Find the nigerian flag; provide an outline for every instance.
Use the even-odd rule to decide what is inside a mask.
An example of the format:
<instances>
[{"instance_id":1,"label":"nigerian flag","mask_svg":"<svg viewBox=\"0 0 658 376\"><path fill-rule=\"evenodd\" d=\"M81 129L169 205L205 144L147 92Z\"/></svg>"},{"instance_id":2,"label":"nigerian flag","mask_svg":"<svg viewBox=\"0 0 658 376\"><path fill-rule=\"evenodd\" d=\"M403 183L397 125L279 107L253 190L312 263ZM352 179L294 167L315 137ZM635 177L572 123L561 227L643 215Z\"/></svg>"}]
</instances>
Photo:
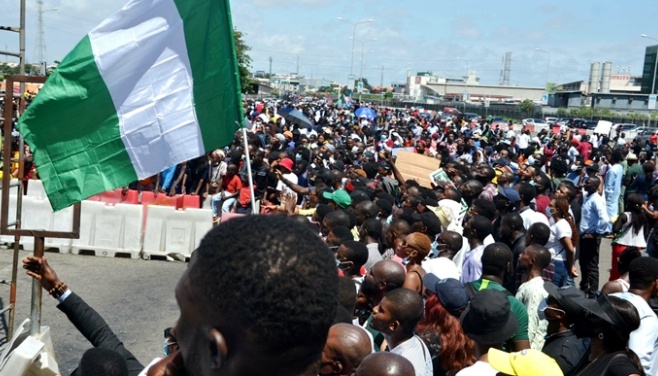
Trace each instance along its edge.
<instances>
[{"instance_id":1,"label":"nigerian flag","mask_svg":"<svg viewBox=\"0 0 658 376\"><path fill-rule=\"evenodd\" d=\"M51 76L19 120L18 129L32 149L36 166L53 208L58 210L91 196L154 175L167 168L229 144L242 122L241 94L229 4L227 0L131 0L128 4L93 30L70 52Z\"/></svg>"}]
</instances>

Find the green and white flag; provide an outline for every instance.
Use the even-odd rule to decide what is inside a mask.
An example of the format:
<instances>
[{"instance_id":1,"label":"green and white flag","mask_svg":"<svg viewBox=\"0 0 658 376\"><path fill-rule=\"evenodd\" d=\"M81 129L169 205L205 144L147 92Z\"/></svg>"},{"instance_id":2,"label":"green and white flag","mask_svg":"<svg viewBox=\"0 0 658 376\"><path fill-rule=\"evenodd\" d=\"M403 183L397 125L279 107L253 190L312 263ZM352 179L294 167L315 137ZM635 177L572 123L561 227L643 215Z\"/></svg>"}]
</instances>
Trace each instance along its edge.
<instances>
[{"instance_id":1,"label":"green and white flag","mask_svg":"<svg viewBox=\"0 0 658 376\"><path fill-rule=\"evenodd\" d=\"M228 0L131 0L128 4L93 30L70 52L51 76L19 120L18 129L32 149L36 166L54 210L58 210L91 196L154 175L167 168L229 144L242 122L241 94L229 4Z\"/></svg>"}]
</instances>

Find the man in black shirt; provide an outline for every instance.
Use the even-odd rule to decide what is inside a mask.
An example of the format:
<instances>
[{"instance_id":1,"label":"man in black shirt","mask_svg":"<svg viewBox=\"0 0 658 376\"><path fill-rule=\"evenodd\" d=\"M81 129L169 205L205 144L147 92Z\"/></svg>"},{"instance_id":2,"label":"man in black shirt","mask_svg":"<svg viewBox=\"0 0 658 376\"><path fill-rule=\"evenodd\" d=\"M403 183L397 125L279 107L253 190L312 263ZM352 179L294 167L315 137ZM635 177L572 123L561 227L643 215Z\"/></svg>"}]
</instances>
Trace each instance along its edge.
<instances>
[{"instance_id":1,"label":"man in black shirt","mask_svg":"<svg viewBox=\"0 0 658 376\"><path fill-rule=\"evenodd\" d=\"M540 305L540 318L544 314L546 320L548 320L547 337L542 352L555 359L563 372L565 376L572 375L580 361L587 352L588 345L581 339L577 338L571 329L572 325L577 313L580 309L578 305L572 300L585 297L584 293L575 287L559 288L550 282L545 282L544 286L549 295L546 301L546 306Z\"/></svg>"}]
</instances>

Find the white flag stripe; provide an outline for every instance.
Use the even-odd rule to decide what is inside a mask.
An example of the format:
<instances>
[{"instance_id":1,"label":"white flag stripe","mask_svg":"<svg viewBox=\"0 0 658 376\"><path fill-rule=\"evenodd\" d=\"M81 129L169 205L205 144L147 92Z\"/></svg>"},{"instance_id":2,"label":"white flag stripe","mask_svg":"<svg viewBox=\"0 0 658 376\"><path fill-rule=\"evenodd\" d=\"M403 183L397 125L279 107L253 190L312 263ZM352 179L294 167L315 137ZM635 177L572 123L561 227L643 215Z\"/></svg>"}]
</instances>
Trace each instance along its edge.
<instances>
[{"instance_id":1,"label":"white flag stripe","mask_svg":"<svg viewBox=\"0 0 658 376\"><path fill-rule=\"evenodd\" d=\"M204 150L201 133L194 108L192 72L187 52L182 20L173 0L154 0L150 1L134 1L90 32L89 36L97 66L107 86L117 111L122 139L138 177L143 178L153 175L170 166L203 154ZM154 158L153 155L164 155L168 158Z\"/></svg>"}]
</instances>

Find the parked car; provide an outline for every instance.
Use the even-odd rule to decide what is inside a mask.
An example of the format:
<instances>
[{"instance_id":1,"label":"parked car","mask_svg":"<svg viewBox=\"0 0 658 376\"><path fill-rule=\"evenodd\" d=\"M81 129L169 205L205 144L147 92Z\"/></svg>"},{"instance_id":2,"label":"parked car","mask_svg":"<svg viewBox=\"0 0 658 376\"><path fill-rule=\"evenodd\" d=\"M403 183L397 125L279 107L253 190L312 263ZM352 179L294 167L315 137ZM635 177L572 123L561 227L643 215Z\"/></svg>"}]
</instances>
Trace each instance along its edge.
<instances>
[{"instance_id":1,"label":"parked car","mask_svg":"<svg viewBox=\"0 0 658 376\"><path fill-rule=\"evenodd\" d=\"M522 124L525 126L533 126L535 131L538 132L545 129L548 130L549 126L547 122L542 119L536 118L527 118L522 120Z\"/></svg>"},{"instance_id":2,"label":"parked car","mask_svg":"<svg viewBox=\"0 0 658 376\"><path fill-rule=\"evenodd\" d=\"M654 132L658 132L658 128L649 128L651 129L646 129L639 131L639 132L633 139L639 142L641 144L639 145L644 145L646 141L649 141Z\"/></svg>"},{"instance_id":3,"label":"parked car","mask_svg":"<svg viewBox=\"0 0 658 376\"><path fill-rule=\"evenodd\" d=\"M491 121L491 127L492 129L496 129L502 126L504 130L508 123L503 117L493 117Z\"/></svg>"},{"instance_id":4,"label":"parked car","mask_svg":"<svg viewBox=\"0 0 658 376\"><path fill-rule=\"evenodd\" d=\"M595 129L598 123L598 121L590 120L588 120L584 122L583 127L584 129L593 130Z\"/></svg>"},{"instance_id":5,"label":"parked car","mask_svg":"<svg viewBox=\"0 0 658 376\"><path fill-rule=\"evenodd\" d=\"M550 126L554 125L559 119L556 117L546 117L545 119L546 123Z\"/></svg>"},{"instance_id":6,"label":"parked car","mask_svg":"<svg viewBox=\"0 0 658 376\"><path fill-rule=\"evenodd\" d=\"M658 129L654 127L640 126L636 126L635 128L627 129L629 130L624 130L618 131L618 134L623 133L627 141L630 141L634 139L639 136L643 135L645 132L649 132L658 131ZM650 132L649 135L651 134Z\"/></svg>"},{"instance_id":7,"label":"parked car","mask_svg":"<svg viewBox=\"0 0 658 376\"><path fill-rule=\"evenodd\" d=\"M464 113L463 115L464 119L468 120L469 121L474 121L479 122L481 119L480 115L479 115L475 113Z\"/></svg>"}]
</instances>

